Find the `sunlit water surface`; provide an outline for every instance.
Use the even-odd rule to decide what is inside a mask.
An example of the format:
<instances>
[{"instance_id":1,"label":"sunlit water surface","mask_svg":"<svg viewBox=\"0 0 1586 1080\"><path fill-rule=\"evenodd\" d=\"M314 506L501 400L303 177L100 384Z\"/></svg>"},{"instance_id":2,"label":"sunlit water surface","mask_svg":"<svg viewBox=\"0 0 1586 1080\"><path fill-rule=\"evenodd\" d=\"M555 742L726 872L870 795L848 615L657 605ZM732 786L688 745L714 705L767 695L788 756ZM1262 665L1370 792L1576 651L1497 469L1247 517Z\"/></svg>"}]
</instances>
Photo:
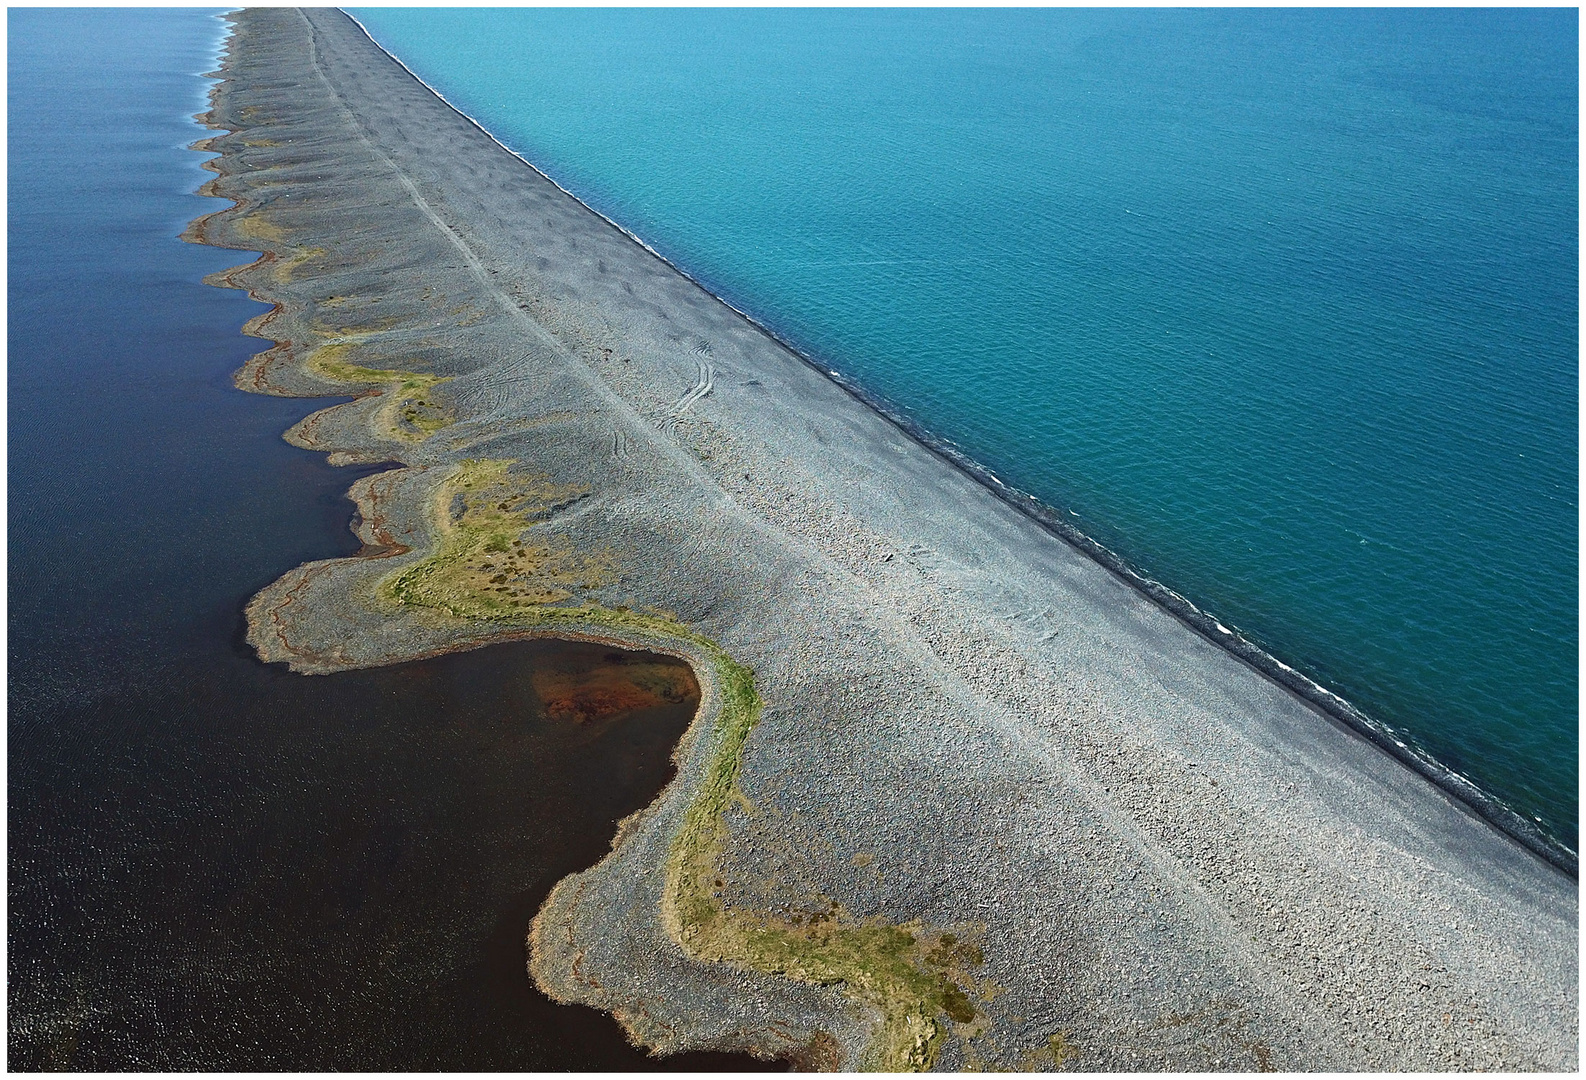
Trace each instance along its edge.
<instances>
[{"instance_id":1,"label":"sunlit water surface","mask_svg":"<svg viewBox=\"0 0 1586 1080\"><path fill-rule=\"evenodd\" d=\"M1575 844L1577 825L1577 14L1571 10L357 10L379 41L498 137L744 310L1044 502L1143 569Z\"/></svg>"}]
</instances>

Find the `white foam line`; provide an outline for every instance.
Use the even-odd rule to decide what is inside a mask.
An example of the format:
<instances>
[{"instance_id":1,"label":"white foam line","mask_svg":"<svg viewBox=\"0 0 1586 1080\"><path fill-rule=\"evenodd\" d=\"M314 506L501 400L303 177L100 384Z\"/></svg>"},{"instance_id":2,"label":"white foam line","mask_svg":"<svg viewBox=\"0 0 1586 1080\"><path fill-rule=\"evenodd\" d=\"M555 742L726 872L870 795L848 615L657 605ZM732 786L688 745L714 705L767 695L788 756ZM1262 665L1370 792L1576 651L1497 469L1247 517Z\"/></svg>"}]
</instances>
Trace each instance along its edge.
<instances>
[{"instance_id":1,"label":"white foam line","mask_svg":"<svg viewBox=\"0 0 1586 1080\"><path fill-rule=\"evenodd\" d=\"M364 24L349 12L338 8L339 12L355 24L378 49L445 104L496 144L570 198L768 336L842 387L848 381L835 370L821 367L811 358L754 317L704 286L697 279L627 228L584 201L499 139L474 118L459 108L376 40ZM1331 699L1376 730L1390 733L1389 738L1444 776L1451 775L1453 771L1425 752L1399 742L1391 728L1368 716L1341 697L1302 673L1272 657L1270 658L1313 690ZM1165 591L1200 617L1215 620L1195 604L1150 577L1140 574L1119 559L1129 574L1137 580ZM1486 799L1514 813L1508 805L1491 793L1473 784L1471 788ZM1000 480L966 455L954 455L963 457L1000 486L1006 488ZM1219 623L1217 628L1233 640L1254 645L1241 635L1228 630ZM1272 656L1265 649L1255 646L1265 656ZM1554 841L1573 855L1576 851ZM949 440L937 440L956 449ZM1115 559L1119 558L1104 548Z\"/></svg>"}]
</instances>

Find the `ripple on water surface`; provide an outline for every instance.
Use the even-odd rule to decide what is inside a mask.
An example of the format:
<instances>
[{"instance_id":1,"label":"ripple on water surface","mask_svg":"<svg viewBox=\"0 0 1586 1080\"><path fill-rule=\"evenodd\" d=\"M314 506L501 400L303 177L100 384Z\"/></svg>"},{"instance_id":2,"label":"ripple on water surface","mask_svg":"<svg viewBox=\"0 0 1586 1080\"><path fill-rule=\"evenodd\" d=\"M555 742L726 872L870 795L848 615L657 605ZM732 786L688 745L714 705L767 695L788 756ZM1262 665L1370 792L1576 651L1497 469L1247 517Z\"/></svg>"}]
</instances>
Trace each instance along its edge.
<instances>
[{"instance_id":1,"label":"ripple on water surface","mask_svg":"<svg viewBox=\"0 0 1586 1080\"><path fill-rule=\"evenodd\" d=\"M8 1063L13 1069L532 1069L765 1068L748 1058L693 1054L657 1063L629 1045L609 1015L552 1004L534 990L525 969L525 933L552 884L604 855L619 819L650 802L670 776L670 752L698 703L691 673L670 658L557 642L520 642L383 669L309 678L262 665L242 641L244 602L300 562L354 553L346 488L361 474L285 444L280 433L324 404L241 394L230 376L261 343L237 332L263 306L201 280L243 256L177 241L187 221L220 205L191 193L210 176L188 150L223 27L206 12L15 9L9 18L9 276Z\"/></svg>"},{"instance_id":2,"label":"ripple on water surface","mask_svg":"<svg viewBox=\"0 0 1586 1080\"><path fill-rule=\"evenodd\" d=\"M1135 564L1574 842L1577 830L1578 14L1568 10L742 10L358 9L377 39L501 139L741 308L1072 519Z\"/></svg>"}]
</instances>

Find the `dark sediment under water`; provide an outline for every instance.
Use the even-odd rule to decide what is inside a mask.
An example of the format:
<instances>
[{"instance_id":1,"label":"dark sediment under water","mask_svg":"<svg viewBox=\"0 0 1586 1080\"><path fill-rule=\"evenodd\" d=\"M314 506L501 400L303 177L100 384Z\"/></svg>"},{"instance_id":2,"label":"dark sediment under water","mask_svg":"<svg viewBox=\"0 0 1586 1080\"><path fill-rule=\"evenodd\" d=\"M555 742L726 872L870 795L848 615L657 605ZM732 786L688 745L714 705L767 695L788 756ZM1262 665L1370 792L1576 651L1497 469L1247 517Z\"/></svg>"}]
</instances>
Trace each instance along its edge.
<instances>
[{"instance_id":1,"label":"dark sediment under water","mask_svg":"<svg viewBox=\"0 0 1586 1080\"><path fill-rule=\"evenodd\" d=\"M657 1063L627 1044L612 1019L592 1010L554 1005L533 989L525 971L524 937L533 914L556 880L601 858L620 818L649 803L670 776L669 753L698 703L691 674L674 660L575 643L519 642L382 669L312 679L260 664L243 642L242 606L253 592L301 561L353 553L346 488L360 474L284 444L280 433L320 403L236 392L229 376L261 344L236 332L262 306L200 280L240 256L176 240L189 219L224 205L191 194L208 175L184 146L204 133L187 119L201 107L223 24L195 10L15 11L9 20L10 378L8 1049L12 1069L530 1069L757 1068L748 1058L693 1054Z\"/></svg>"},{"instance_id":2,"label":"dark sediment under water","mask_svg":"<svg viewBox=\"0 0 1586 1080\"><path fill-rule=\"evenodd\" d=\"M723 296L855 383L1067 516L1081 530L1501 798L1571 847L1577 839L1578 13L1567 10L583 10L357 9L380 42L498 137Z\"/></svg>"}]
</instances>

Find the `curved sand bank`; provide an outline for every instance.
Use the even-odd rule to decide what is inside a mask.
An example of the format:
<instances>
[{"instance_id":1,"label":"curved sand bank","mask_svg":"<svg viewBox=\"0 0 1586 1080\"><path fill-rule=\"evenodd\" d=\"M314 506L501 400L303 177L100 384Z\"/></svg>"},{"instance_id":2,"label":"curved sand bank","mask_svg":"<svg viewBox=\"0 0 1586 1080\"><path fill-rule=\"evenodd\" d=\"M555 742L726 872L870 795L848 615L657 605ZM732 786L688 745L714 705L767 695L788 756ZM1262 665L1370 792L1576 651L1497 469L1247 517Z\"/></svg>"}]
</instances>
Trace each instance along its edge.
<instances>
[{"instance_id":1,"label":"curved sand bank","mask_svg":"<svg viewBox=\"0 0 1586 1080\"><path fill-rule=\"evenodd\" d=\"M550 994L612 1010L636 1039L657 1049L740 1048L831 1066L870 1063L1089 1068L1575 1068L1577 887L1412 773L1191 630L931 453L511 155L418 83L337 11L256 10L241 14L212 112L215 192L240 204L194 225L194 239L267 253L226 280L280 306L251 329L279 343L238 374L239 385L268 393L365 393L303 422L288 437L348 460L394 459L408 466L355 484L367 557L306 565L262 591L250 607L250 638L262 656L310 673L379 664L524 633L596 637L686 657L699 673L704 699L668 791L624 828L610 858L559 886L534 924L532 973Z\"/></svg>"}]
</instances>

